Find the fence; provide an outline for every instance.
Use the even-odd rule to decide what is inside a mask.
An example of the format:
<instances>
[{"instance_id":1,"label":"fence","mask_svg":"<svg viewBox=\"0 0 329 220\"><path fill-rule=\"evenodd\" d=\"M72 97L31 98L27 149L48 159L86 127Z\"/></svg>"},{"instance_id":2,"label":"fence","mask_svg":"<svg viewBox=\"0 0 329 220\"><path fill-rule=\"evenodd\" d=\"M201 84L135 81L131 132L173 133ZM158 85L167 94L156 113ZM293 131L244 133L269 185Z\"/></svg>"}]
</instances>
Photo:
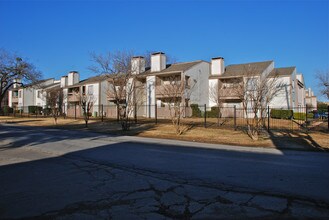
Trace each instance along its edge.
<instances>
[{"instance_id":1,"label":"fence","mask_svg":"<svg viewBox=\"0 0 329 220\"><path fill-rule=\"evenodd\" d=\"M247 121L252 119L256 116L263 119L264 129L271 130L282 130L289 131L310 129L320 122L327 121L327 128L329 131L328 113L318 113L309 111L307 107L302 107L286 109L280 108L268 108L256 112L252 109L244 109L236 107L209 107L205 105L200 106L196 105L175 107L152 105L136 105L127 110L124 105L117 106L115 105L93 105L88 114L89 114L91 119L106 120L110 119L119 120L119 115L125 113L133 121L137 123L168 123L172 117L181 117L183 123L210 128L230 128L239 129L247 126ZM5 105L0 112L4 115L19 117L52 117L52 109L42 106L26 106L11 108ZM84 116L83 110L81 106L77 104L71 104L69 105L63 105L59 113L64 116L77 119ZM329 106L327 111L329 111Z\"/></svg>"}]
</instances>

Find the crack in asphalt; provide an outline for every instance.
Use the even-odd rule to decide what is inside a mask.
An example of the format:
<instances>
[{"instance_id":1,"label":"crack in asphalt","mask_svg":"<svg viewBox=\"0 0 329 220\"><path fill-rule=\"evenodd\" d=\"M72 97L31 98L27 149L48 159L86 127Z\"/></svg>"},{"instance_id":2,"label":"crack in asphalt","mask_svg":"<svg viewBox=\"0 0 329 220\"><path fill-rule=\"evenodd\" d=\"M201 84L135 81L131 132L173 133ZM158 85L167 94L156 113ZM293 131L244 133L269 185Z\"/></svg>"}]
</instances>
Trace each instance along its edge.
<instances>
[{"instance_id":1,"label":"crack in asphalt","mask_svg":"<svg viewBox=\"0 0 329 220\"><path fill-rule=\"evenodd\" d=\"M101 162L82 157L78 157L64 156L74 167L90 176L95 184L95 186L90 186L91 189L96 190L105 185L111 185L120 176L131 176L136 180L141 178L148 186L132 190L125 190L108 193L105 197L98 200L90 201L81 201L68 205L61 209L44 213L40 215L26 218L27 219L39 219L58 218L62 219L74 214L86 214L103 218L110 219L118 217L113 210L121 207L121 214L126 211L139 218L143 218L148 214L156 214L160 217L178 219L189 219L198 218L198 214L205 214L202 218L212 213L225 217L229 208L243 210L247 212L245 217L249 217L247 209L250 208L256 209L260 214L254 217L291 217L292 213L291 210L294 204L307 203L308 208L321 211L329 215L329 204L325 202L307 198L254 190L220 184L215 184L196 179L192 179L186 180L171 174L158 172L139 168ZM286 203L284 207L277 209L252 202L260 196L264 197L269 200L276 199ZM193 187L200 191L201 197L204 190L211 190L221 195L210 195L205 198L193 198L198 196L189 195L192 193L186 188ZM248 198L246 202L235 201L227 196L229 192L235 194L247 195ZM170 185L161 189L153 182L160 182L165 182ZM102 175L96 174L102 170ZM198 206L193 209L192 204ZM150 195L143 195L146 193L150 193ZM101 216L99 213L105 211ZM148 200L144 204L143 200Z\"/></svg>"}]
</instances>

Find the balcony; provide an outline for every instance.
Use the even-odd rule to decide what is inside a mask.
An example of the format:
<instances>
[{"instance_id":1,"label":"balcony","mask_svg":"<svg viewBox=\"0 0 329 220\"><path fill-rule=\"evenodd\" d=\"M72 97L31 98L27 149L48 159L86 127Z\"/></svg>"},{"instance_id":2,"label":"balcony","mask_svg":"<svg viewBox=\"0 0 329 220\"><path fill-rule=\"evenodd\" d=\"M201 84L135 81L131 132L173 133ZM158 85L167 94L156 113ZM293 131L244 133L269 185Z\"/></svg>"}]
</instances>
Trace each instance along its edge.
<instances>
[{"instance_id":1,"label":"balcony","mask_svg":"<svg viewBox=\"0 0 329 220\"><path fill-rule=\"evenodd\" d=\"M117 99L117 95L116 97L115 93L111 93L107 95L107 96L108 101L116 101ZM125 100L125 93L127 92L123 91L121 95L121 100Z\"/></svg>"},{"instance_id":2,"label":"balcony","mask_svg":"<svg viewBox=\"0 0 329 220\"><path fill-rule=\"evenodd\" d=\"M80 100L79 95L74 93L68 93L68 102L79 102Z\"/></svg>"},{"instance_id":3,"label":"balcony","mask_svg":"<svg viewBox=\"0 0 329 220\"><path fill-rule=\"evenodd\" d=\"M226 89L222 88L224 89L219 89L219 94L218 92L220 99L240 99L241 93L241 89L235 88L224 88Z\"/></svg>"},{"instance_id":4,"label":"balcony","mask_svg":"<svg viewBox=\"0 0 329 220\"><path fill-rule=\"evenodd\" d=\"M155 94L157 98L174 97L181 97L184 92L179 86L178 84L177 86L171 85L160 85L155 87Z\"/></svg>"},{"instance_id":5,"label":"balcony","mask_svg":"<svg viewBox=\"0 0 329 220\"><path fill-rule=\"evenodd\" d=\"M12 103L18 103L18 96L13 96L12 99Z\"/></svg>"}]
</instances>

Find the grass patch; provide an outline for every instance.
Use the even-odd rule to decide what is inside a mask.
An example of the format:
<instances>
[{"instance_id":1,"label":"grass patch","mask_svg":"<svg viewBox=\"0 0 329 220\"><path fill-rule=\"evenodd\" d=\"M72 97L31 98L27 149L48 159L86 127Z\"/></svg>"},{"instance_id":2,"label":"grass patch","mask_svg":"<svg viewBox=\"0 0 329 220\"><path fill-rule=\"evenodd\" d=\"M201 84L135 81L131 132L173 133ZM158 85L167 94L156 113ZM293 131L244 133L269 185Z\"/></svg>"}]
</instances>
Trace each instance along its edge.
<instances>
[{"instance_id":1,"label":"grass patch","mask_svg":"<svg viewBox=\"0 0 329 220\"><path fill-rule=\"evenodd\" d=\"M19 118L0 116L0 123L10 123L31 126L42 126L50 128L75 129L88 130L92 131L117 135L131 135L145 137L169 139L221 144L232 145L260 147L289 147L293 145L303 146L310 149L329 149L329 143L328 132L325 123L320 124L324 129L315 130L307 133L299 132L291 132L287 133L283 132L273 132L270 137L266 136L257 141L252 141L243 130L235 130L231 128L213 126L205 128L201 126L193 126L193 121L191 118L189 121L192 125L183 135L177 136L170 122L164 123L163 122L156 124L151 120L132 125L129 131L121 131L121 125L114 120L105 120L102 122L99 120L90 120L89 123L88 128L85 129L84 120L80 119L58 118L58 124L55 126L53 118ZM279 124L284 124L284 120Z\"/></svg>"}]
</instances>

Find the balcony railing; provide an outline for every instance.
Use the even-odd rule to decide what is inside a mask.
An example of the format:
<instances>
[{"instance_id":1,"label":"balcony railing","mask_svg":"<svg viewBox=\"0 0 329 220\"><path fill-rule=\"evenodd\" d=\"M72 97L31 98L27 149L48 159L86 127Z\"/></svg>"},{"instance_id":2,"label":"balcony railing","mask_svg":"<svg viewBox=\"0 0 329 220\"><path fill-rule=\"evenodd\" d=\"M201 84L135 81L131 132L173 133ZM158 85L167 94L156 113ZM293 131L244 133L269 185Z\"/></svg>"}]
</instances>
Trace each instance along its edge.
<instances>
[{"instance_id":1,"label":"balcony railing","mask_svg":"<svg viewBox=\"0 0 329 220\"><path fill-rule=\"evenodd\" d=\"M117 100L117 96L113 93L111 93L107 95L107 97L109 101L113 101ZM125 91L123 91L121 95L121 100L125 100Z\"/></svg>"},{"instance_id":2,"label":"balcony railing","mask_svg":"<svg viewBox=\"0 0 329 220\"><path fill-rule=\"evenodd\" d=\"M224 89L219 89L219 97L222 99L239 99L241 91L241 89L233 88L224 88L226 89L222 88Z\"/></svg>"},{"instance_id":3,"label":"balcony railing","mask_svg":"<svg viewBox=\"0 0 329 220\"><path fill-rule=\"evenodd\" d=\"M79 96L80 95L72 93L70 94L69 92L68 97L68 102L79 102L80 101Z\"/></svg>"},{"instance_id":4,"label":"balcony railing","mask_svg":"<svg viewBox=\"0 0 329 220\"><path fill-rule=\"evenodd\" d=\"M178 97L182 95L184 91L182 91L181 87L180 89L178 84L176 88L176 86L166 85L160 85L155 87L155 93L156 97L160 98L167 97Z\"/></svg>"},{"instance_id":5,"label":"balcony railing","mask_svg":"<svg viewBox=\"0 0 329 220\"><path fill-rule=\"evenodd\" d=\"M12 99L12 103L18 103L18 96L13 96Z\"/></svg>"}]
</instances>

